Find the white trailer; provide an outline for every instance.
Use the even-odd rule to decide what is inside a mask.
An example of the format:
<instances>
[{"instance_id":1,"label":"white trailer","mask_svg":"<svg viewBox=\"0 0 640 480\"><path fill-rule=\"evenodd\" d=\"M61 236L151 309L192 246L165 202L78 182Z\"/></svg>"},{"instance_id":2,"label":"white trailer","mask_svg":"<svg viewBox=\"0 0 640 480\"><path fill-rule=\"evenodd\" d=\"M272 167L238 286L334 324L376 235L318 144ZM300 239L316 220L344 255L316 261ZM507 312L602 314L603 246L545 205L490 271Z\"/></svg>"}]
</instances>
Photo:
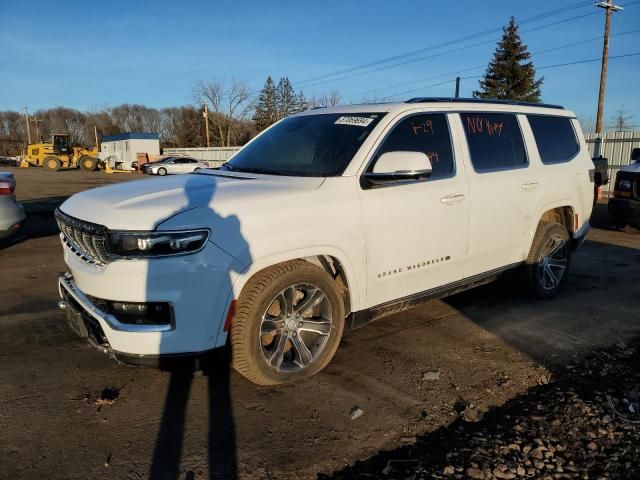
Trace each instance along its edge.
<instances>
[{"instance_id":1,"label":"white trailer","mask_svg":"<svg viewBox=\"0 0 640 480\"><path fill-rule=\"evenodd\" d=\"M108 161L111 168L125 170L132 170L131 163L137 160L137 155L141 153L151 156L156 156L160 154L159 134L148 132L126 132L119 134L104 136L102 139L100 157Z\"/></svg>"}]
</instances>

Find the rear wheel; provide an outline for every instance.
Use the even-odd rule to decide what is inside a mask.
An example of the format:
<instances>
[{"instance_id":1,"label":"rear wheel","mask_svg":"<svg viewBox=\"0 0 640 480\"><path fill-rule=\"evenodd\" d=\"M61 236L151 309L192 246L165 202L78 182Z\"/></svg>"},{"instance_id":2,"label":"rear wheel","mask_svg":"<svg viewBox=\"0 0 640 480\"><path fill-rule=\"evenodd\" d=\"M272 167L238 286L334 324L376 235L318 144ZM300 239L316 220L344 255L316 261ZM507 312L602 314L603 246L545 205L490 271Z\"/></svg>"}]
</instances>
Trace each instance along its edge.
<instances>
[{"instance_id":1,"label":"rear wheel","mask_svg":"<svg viewBox=\"0 0 640 480\"><path fill-rule=\"evenodd\" d=\"M543 299L551 298L557 294L566 280L570 265L571 257L571 251L569 243L569 234L564 226L558 223L545 223L539 224L525 267L525 274L529 291L536 296Z\"/></svg>"},{"instance_id":2,"label":"rear wheel","mask_svg":"<svg viewBox=\"0 0 640 480\"><path fill-rule=\"evenodd\" d=\"M161 176L165 176L167 174L167 170L166 169L162 167L163 168L159 168L157 173Z\"/></svg>"},{"instance_id":3,"label":"rear wheel","mask_svg":"<svg viewBox=\"0 0 640 480\"><path fill-rule=\"evenodd\" d=\"M97 167L98 161L97 159L88 155L85 155L80 158L79 164L81 169L87 171L95 171Z\"/></svg>"},{"instance_id":4,"label":"rear wheel","mask_svg":"<svg viewBox=\"0 0 640 480\"><path fill-rule=\"evenodd\" d=\"M44 160L42 165L45 169L53 171L57 171L61 168L61 164L60 159L54 156L49 156L44 159Z\"/></svg>"},{"instance_id":5,"label":"rear wheel","mask_svg":"<svg viewBox=\"0 0 640 480\"><path fill-rule=\"evenodd\" d=\"M293 261L274 266L256 275L245 288L239 298L231 330L231 342L234 368L254 384L271 385L294 382L311 376L323 369L333 357L338 347L343 332L345 312L336 281L323 269L304 261Z\"/></svg>"}]
</instances>

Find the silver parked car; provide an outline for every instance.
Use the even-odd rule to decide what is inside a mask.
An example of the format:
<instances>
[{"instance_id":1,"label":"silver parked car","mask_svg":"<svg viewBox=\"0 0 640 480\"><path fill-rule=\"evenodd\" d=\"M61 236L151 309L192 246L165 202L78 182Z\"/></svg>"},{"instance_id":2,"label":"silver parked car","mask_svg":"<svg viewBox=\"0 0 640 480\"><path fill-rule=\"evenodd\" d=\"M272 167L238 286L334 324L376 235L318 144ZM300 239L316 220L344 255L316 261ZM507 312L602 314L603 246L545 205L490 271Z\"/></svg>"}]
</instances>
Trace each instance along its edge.
<instances>
[{"instance_id":1,"label":"silver parked car","mask_svg":"<svg viewBox=\"0 0 640 480\"><path fill-rule=\"evenodd\" d=\"M143 173L156 174L161 176L169 174L179 174L190 173L205 168L209 168L208 163L187 157L168 157L158 161L142 165L142 169Z\"/></svg>"},{"instance_id":2,"label":"silver parked car","mask_svg":"<svg viewBox=\"0 0 640 480\"><path fill-rule=\"evenodd\" d=\"M18 230L21 224L26 217L23 207L17 202L14 194L16 183L13 173L5 172L0 172L0 239L5 238Z\"/></svg>"}]
</instances>

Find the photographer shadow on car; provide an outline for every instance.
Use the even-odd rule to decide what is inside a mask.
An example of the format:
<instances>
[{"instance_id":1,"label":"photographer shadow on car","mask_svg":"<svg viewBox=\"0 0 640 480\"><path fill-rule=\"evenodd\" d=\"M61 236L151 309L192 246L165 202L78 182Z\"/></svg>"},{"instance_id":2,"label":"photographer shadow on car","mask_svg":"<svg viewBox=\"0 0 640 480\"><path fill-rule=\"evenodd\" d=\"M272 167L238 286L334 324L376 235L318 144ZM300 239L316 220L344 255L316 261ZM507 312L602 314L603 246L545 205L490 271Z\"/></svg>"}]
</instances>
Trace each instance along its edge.
<instances>
[{"instance_id":1,"label":"photographer shadow on car","mask_svg":"<svg viewBox=\"0 0 640 480\"><path fill-rule=\"evenodd\" d=\"M168 479L194 478L194 472L181 468L186 421L186 413L195 377L203 375L207 377L208 393L208 421L207 462L210 479L237 479L236 435L232 404L231 381L231 346L227 345L198 356L161 356L157 366L170 373L161 420L155 443L149 474L150 479ZM188 203L177 211L197 210L196 215L202 225L213 225L231 235L236 245L248 251L248 246L242 235L238 218L234 214L223 218L212 208L218 179L210 174L191 174L184 187L184 194ZM160 262L151 262L149 268L147 281L149 298L158 292L158 281L165 285L168 280ZM231 272L237 270L232 267L210 287L231 293L232 285ZM173 332L163 334L159 349L160 353L172 351L170 341L166 340ZM218 325L219 319L211 318L211 325ZM175 285L180 289L191 288L187 285ZM206 268L206 265L194 265L193 268ZM187 454L200 456L199 452L189 452Z\"/></svg>"}]
</instances>

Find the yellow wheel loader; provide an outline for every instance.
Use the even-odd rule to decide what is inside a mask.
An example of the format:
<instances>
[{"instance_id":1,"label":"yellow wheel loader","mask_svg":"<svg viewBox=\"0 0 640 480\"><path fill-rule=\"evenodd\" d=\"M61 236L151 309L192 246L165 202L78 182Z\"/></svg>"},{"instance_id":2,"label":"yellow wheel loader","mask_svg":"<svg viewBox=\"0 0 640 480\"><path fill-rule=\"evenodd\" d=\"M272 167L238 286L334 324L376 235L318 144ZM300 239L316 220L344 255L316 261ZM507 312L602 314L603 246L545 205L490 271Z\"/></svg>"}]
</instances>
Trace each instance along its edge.
<instances>
[{"instance_id":1,"label":"yellow wheel loader","mask_svg":"<svg viewBox=\"0 0 640 480\"><path fill-rule=\"evenodd\" d=\"M91 171L96 170L98 165L98 148L88 149L81 147L72 147L70 144L70 136L67 134L53 134L50 142L37 143L28 145L25 153L24 158L31 166L39 166L48 170L57 171L63 168L75 168L79 167L84 170Z\"/></svg>"}]
</instances>

